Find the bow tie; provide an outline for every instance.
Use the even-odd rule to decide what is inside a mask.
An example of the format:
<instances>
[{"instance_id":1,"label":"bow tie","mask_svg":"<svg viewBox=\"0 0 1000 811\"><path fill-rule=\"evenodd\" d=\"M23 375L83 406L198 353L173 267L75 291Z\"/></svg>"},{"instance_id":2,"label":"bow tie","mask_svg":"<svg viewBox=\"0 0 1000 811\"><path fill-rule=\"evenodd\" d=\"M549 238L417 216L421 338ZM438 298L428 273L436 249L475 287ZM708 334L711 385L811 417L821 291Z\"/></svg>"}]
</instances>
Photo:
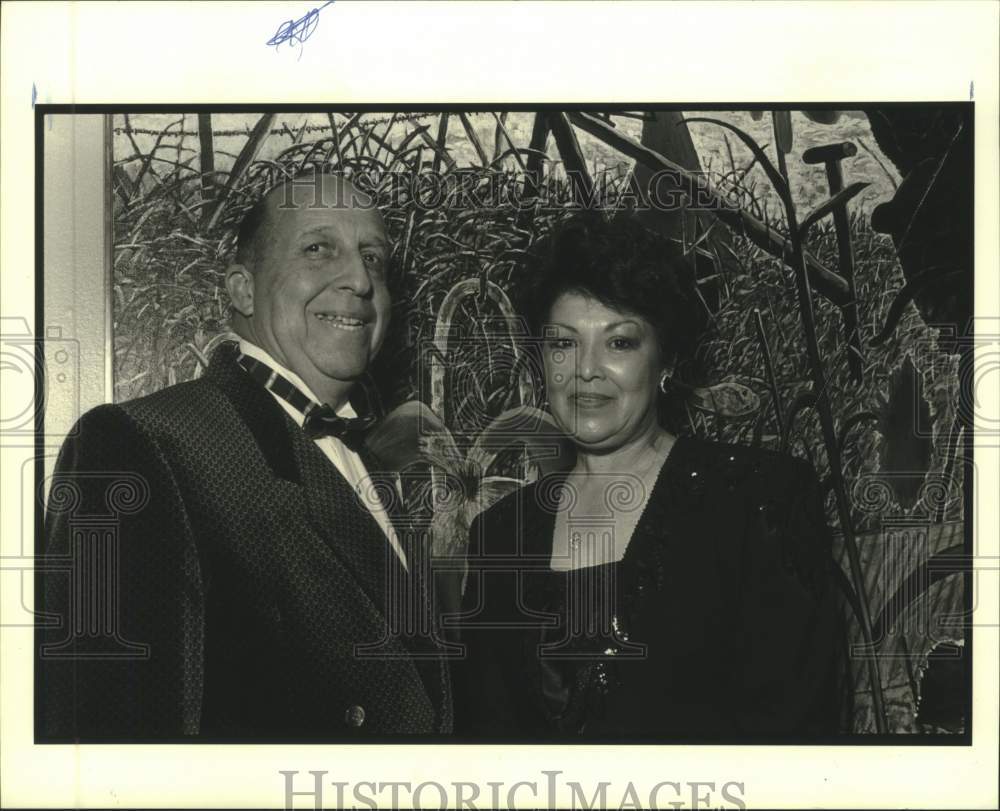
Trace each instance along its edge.
<instances>
[{"instance_id":1,"label":"bow tie","mask_svg":"<svg viewBox=\"0 0 1000 811\"><path fill-rule=\"evenodd\" d=\"M367 416L348 418L338 416L330 405L317 403L307 396L293 384L264 362L239 352L236 358L236 363L255 380L267 389L288 403L303 415L304 419L303 427L308 437L315 439L326 436L332 436L340 440L351 450L356 452L361 448L365 433L376 421L375 416Z\"/></svg>"},{"instance_id":2,"label":"bow tie","mask_svg":"<svg viewBox=\"0 0 1000 811\"><path fill-rule=\"evenodd\" d=\"M332 436L338 438L350 449L354 451L359 450L363 442L365 432L374 424L375 418L368 416L364 417L346 418L338 416L331 406L325 404L313 407L305 417L303 427L307 435L313 439L325 436Z\"/></svg>"}]
</instances>

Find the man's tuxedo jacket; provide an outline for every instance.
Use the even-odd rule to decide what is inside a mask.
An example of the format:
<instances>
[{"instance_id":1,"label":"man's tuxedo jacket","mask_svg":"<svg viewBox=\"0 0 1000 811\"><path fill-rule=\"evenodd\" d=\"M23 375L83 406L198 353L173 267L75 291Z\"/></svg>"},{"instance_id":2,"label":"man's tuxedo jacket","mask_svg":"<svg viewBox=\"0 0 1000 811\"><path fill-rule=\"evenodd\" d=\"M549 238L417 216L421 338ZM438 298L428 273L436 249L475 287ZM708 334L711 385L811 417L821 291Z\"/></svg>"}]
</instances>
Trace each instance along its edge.
<instances>
[{"instance_id":1,"label":"man's tuxedo jacket","mask_svg":"<svg viewBox=\"0 0 1000 811\"><path fill-rule=\"evenodd\" d=\"M39 597L36 724L39 740L150 740L200 738L234 740L344 740L450 732L451 706L447 672L424 615L415 617L426 605L426 589L416 555L405 572L377 523L333 465L269 394L235 364L235 347L222 346L203 377L130 402L99 407L85 414L63 447L51 485L45 528L46 558L36 584Z\"/></svg>"}]
</instances>

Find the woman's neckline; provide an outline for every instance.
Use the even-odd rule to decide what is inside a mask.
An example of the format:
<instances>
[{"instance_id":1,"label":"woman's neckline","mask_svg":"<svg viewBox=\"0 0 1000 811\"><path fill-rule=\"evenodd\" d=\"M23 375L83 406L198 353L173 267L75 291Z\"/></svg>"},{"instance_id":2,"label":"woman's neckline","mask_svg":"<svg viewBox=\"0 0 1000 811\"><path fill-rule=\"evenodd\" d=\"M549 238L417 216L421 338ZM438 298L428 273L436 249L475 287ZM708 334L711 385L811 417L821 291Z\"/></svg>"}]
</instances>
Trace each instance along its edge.
<instances>
[{"instance_id":1,"label":"woman's neckline","mask_svg":"<svg viewBox=\"0 0 1000 811\"><path fill-rule=\"evenodd\" d=\"M686 436L677 435L660 464L649 490L640 514L629 536L626 548L621 558L616 561L604 561L594 564L558 569L552 567L552 556L554 549L557 518L554 514L551 529L547 534L547 550L545 572L552 574L564 575L582 571L593 571L602 567L616 566L624 563L632 557L635 546L633 542L647 516L649 508L654 505L666 473L677 456L677 446L688 441ZM562 484L568 477L568 472L562 476Z\"/></svg>"}]
</instances>

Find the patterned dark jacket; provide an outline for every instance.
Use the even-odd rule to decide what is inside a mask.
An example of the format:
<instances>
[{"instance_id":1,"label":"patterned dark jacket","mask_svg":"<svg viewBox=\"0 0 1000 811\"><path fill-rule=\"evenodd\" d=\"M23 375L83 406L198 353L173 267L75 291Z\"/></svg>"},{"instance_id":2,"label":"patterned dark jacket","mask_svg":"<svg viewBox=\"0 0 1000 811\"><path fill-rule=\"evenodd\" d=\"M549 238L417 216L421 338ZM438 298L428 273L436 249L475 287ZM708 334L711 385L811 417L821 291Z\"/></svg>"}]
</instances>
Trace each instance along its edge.
<instances>
[{"instance_id":1,"label":"patterned dark jacket","mask_svg":"<svg viewBox=\"0 0 1000 811\"><path fill-rule=\"evenodd\" d=\"M450 686L440 651L426 620L426 588L414 559L406 573L371 515L333 465L267 392L235 365L234 345L222 346L203 377L130 402L97 407L82 418L63 447L51 485L45 529L46 567L35 584L40 608L36 676L36 733L40 740L183 740L191 736L215 740L334 741L448 733L451 727ZM421 622L404 622L407 609L421 613Z\"/></svg>"}]
</instances>

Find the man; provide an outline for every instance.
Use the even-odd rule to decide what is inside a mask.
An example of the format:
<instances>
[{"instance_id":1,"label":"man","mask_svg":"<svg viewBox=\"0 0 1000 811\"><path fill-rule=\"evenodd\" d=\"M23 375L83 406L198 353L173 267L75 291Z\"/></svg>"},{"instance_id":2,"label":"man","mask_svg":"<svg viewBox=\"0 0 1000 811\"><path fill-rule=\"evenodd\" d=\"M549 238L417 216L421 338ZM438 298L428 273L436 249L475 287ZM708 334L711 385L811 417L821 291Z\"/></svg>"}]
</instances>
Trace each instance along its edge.
<instances>
[{"instance_id":1,"label":"man","mask_svg":"<svg viewBox=\"0 0 1000 811\"><path fill-rule=\"evenodd\" d=\"M372 486L359 436L368 421L356 415L349 399L384 339L391 307L386 281L389 250L381 217L371 200L341 176L318 174L278 185L249 212L240 228L236 261L225 273L239 343L221 346L203 377L127 403L100 406L85 415L62 451L52 483L46 526L48 572L40 577L41 608L38 669L38 733L43 739L160 740L193 737L234 740L331 740L451 731L450 689L442 658L425 621L426 586L380 495L392 491ZM112 530L95 534L93 527L112 516Z\"/></svg>"}]
</instances>

